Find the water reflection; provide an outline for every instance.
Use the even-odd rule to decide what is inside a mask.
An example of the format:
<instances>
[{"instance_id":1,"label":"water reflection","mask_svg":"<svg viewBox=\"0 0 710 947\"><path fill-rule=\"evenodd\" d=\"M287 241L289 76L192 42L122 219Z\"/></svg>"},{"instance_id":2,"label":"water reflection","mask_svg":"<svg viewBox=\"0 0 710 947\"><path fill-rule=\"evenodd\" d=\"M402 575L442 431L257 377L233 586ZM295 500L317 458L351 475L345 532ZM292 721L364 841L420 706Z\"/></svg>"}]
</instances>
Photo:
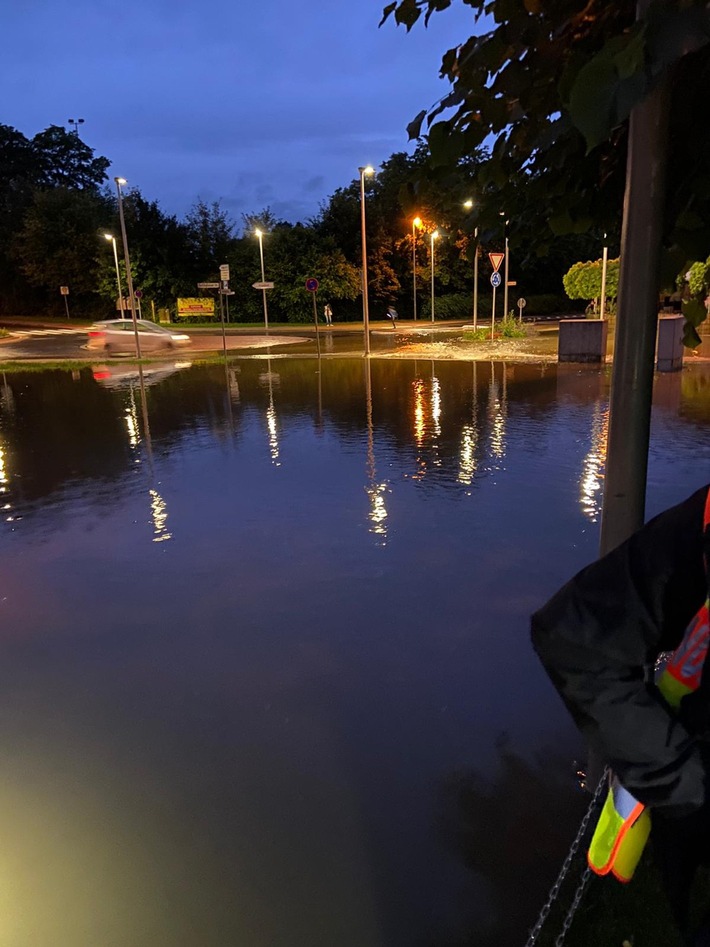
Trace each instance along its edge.
<instances>
[{"instance_id":1,"label":"water reflection","mask_svg":"<svg viewBox=\"0 0 710 947\"><path fill-rule=\"evenodd\" d=\"M495 362L491 362L491 374L489 390L488 412L490 428L489 442L491 455L497 460L502 460L505 454L505 437L507 413L507 368L504 362L500 366L500 383L497 378Z\"/></svg>"},{"instance_id":2,"label":"water reflection","mask_svg":"<svg viewBox=\"0 0 710 947\"><path fill-rule=\"evenodd\" d=\"M151 498L151 513L154 531L153 542L163 542L171 539L172 535L168 530L167 525L168 515L166 502L160 494L152 488L148 490Z\"/></svg>"},{"instance_id":3,"label":"water reflection","mask_svg":"<svg viewBox=\"0 0 710 947\"><path fill-rule=\"evenodd\" d=\"M477 362L472 360L471 411L471 421L463 425L461 437L460 457L458 478L458 482L468 486L472 484L477 469L478 427L477 411L478 407L477 378Z\"/></svg>"},{"instance_id":4,"label":"water reflection","mask_svg":"<svg viewBox=\"0 0 710 947\"><path fill-rule=\"evenodd\" d=\"M591 423L591 443L589 451L584 457L582 475L580 482L580 504L585 515L594 523L598 522L601 515L603 496L603 485L608 434L609 414L609 406L597 403L594 407Z\"/></svg>"},{"instance_id":5,"label":"water reflection","mask_svg":"<svg viewBox=\"0 0 710 947\"><path fill-rule=\"evenodd\" d=\"M369 357L365 362L367 433L367 485L365 489L369 499L370 506L368 514L369 525L369 531L379 539L379 545L386 545L388 526L387 495L389 491L388 483L377 481L374 442L371 364Z\"/></svg>"},{"instance_id":6,"label":"water reflection","mask_svg":"<svg viewBox=\"0 0 710 947\"><path fill-rule=\"evenodd\" d=\"M259 375L259 384L268 387L269 400L266 412L266 418L269 448L272 464L277 467L281 465L280 457L278 420L274 400L274 387L280 384L280 374L271 371L271 359L267 357L267 372Z\"/></svg>"},{"instance_id":7,"label":"water reflection","mask_svg":"<svg viewBox=\"0 0 710 947\"><path fill-rule=\"evenodd\" d=\"M0 589L5 645L0 671L0 800L7 815L3 862L11 889L4 923L19 932L10 947L146 947L225 947L408 947L422 943L521 944L571 836L557 817L566 804L556 770L526 762L548 745L576 745L557 698L528 646L527 615L597 551L597 533L579 499L584 478L590 505L599 494L607 404L604 372L570 372L563 381L559 367L370 359L278 360L253 358L210 364L109 388L87 371L8 375L0 406L0 498L22 522L2 525ZM710 458L703 432L710 420L710 370L683 373L678 400L656 405L652 433L650 504L655 511L689 494ZM442 849L434 788L448 772L440 813L452 847ZM494 745L502 728L524 755Z\"/></svg>"}]
</instances>

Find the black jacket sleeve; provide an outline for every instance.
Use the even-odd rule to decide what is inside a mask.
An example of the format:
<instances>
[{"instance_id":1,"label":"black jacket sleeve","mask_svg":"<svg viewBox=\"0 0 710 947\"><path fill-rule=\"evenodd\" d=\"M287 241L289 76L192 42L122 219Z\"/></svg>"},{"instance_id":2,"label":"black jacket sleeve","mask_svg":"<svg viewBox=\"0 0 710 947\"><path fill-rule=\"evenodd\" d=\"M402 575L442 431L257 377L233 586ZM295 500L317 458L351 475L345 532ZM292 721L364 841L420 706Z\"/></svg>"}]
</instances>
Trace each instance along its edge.
<instances>
[{"instance_id":1,"label":"black jacket sleeve","mask_svg":"<svg viewBox=\"0 0 710 947\"><path fill-rule=\"evenodd\" d=\"M532 617L532 642L552 681L590 745L615 771L625 787L644 803L664 809L667 814L681 816L705 804L705 769L695 741L653 686L653 666L660 652L677 648L687 626L708 595L703 559L703 513L707 487L653 519L622 545L580 572Z\"/></svg>"}]
</instances>

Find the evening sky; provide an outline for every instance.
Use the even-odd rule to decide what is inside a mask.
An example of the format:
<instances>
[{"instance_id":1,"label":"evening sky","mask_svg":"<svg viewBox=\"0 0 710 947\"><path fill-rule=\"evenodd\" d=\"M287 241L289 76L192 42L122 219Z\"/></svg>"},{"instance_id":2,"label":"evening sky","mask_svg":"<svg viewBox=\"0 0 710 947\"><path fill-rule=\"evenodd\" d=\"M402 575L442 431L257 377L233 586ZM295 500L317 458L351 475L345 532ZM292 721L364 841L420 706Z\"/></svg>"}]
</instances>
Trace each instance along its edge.
<instances>
[{"instance_id":1,"label":"evening sky","mask_svg":"<svg viewBox=\"0 0 710 947\"><path fill-rule=\"evenodd\" d=\"M85 118L80 134L91 147L112 161L110 175L121 175L170 213L184 214L197 198L219 201L235 219L270 206L277 216L294 221L314 215L328 195L357 176L358 165L381 162L394 152L409 149L405 125L423 108L427 108L448 91L449 85L438 77L442 53L475 32L472 12L460 2L433 17L427 30L421 22L409 34L391 20L378 30L384 0L215 0L211 3L155 0L26 0L3 7L5 41L0 65L0 82L5 92L2 120L30 137L50 124L67 125L67 118Z\"/></svg>"}]
</instances>

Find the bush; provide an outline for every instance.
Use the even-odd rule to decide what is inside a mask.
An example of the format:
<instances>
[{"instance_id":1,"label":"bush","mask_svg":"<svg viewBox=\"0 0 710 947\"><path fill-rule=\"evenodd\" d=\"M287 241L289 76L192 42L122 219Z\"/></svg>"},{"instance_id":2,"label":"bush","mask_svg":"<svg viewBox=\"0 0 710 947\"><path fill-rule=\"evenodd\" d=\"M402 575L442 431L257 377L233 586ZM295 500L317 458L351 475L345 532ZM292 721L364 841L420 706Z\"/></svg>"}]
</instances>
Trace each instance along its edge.
<instances>
[{"instance_id":1,"label":"bush","mask_svg":"<svg viewBox=\"0 0 710 947\"><path fill-rule=\"evenodd\" d=\"M504 338L522 338L526 336L526 331L514 316L510 315L497 324L497 334Z\"/></svg>"},{"instance_id":2,"label":"bush","mask_svg":"<svg viewBox=\"0 0 710 947\"><path fill-rule=\"evenodd\" d=\"M458 293L440 297L435 299L435 320L452 320L471 319L473 311L473 294ZM431 319L431 300L429 297L421 307L421 318ZM479 313L482 312L479 298Z\"/></svg>"},{"instance_id":3,"label":"bush","mask_svg":"<svg viewBox=\"0 0 710 947\"><path fill-rule=\"evenodd\" d=\"M524 311L524 316L539 315L549 315L569 312L572 311L584 312L584 302L571 302L566 296L555 294L541 294L539 295L531 295L526 297L527 305Z\"/></svg>"}]
</instances>

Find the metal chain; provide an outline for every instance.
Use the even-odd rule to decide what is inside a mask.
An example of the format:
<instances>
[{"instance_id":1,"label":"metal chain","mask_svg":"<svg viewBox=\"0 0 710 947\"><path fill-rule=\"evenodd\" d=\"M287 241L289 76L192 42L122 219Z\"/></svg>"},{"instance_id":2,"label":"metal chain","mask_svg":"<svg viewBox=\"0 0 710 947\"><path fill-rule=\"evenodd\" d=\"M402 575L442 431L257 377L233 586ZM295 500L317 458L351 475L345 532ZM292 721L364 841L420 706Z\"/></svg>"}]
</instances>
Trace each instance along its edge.
<instances>
[{"instance_id":1,"label":"metal chain","mask_svg":"<svg viewBox=\"0 0 710 947\"><path fill-rule=\"evenodd\" d=\"M566 877L583 838L586 832L589 821L607 784L608 768L605 768L593 795L586 812L582 819L576 836L564 861L557 877L542 908L535 924L530 931L525 947L534 947L541 930L545 923L552 907L559 895L562 884ZM575 893L572 904L564 920L562 930L555 943L555 947L561 947L580 903L591 873L587 866Z\"/></svg>"}]
</instances>

